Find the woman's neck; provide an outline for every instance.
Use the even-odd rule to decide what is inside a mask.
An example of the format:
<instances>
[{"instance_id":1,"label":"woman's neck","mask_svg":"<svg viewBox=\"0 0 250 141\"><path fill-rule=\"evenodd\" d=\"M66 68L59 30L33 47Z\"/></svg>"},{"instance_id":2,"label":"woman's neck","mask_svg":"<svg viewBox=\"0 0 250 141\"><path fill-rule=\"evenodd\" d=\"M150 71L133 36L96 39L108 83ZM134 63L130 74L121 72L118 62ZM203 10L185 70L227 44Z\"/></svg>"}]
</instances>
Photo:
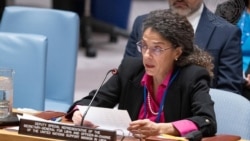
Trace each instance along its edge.
<instances>
[{"instance_id":1,"label":"woman's neck","mask_svg":"<svg viewBox=\"0 0 250 141\"><path fill-rule=\"evenodd\" d=\"M156 95L158 88L163 82L166 77L171 71L168 71L166 74L162 75L158 75L153 77L153 87L154 95Z\"/></svg>"},{"instance_id":2,"label":"woman's neck","mask_svg":"<svg viewBox=\"0 0 250 141\"><path fill-rule=\"evenodd\" d=\"M164 78L162 76L161 78L159 77L160 78L154 77L153 78L153 86L154 96L156 96L159 85L161 84Z\"/></svg>"}]
</instances>

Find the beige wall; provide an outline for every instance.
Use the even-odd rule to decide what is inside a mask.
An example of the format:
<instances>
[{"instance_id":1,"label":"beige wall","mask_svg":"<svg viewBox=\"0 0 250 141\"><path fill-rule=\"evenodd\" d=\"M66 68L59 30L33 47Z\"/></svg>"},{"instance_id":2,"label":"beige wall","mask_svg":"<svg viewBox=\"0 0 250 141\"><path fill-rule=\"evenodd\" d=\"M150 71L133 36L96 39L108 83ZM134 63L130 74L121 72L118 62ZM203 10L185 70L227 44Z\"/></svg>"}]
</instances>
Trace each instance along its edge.
<instances>
[{"instance_id":1,"label":"beige wall","mask_svg":"<svg viewBox=\"0 0 250 141\"><path fill-rule=\"evenodd\" d=\"M51 8L52 6L52 0L7 0L7 5L22 5L27 6L42 7Z\"/></svg>"}]
</instances>

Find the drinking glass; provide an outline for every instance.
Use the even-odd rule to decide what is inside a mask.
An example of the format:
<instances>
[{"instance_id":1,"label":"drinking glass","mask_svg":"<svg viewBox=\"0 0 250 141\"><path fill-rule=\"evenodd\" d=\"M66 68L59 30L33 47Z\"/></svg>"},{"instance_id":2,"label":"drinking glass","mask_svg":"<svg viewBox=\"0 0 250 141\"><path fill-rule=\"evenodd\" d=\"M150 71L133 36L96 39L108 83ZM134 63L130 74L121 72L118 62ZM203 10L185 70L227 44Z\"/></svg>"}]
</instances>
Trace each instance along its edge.
<instances>
[{"instance_id":1,"label":"drinking glass","mask_svg":"<svg viewBox=\"0 0 250 141\"><path fill-rule=\"evenodd\" d=\"M13 69L0 68L0 119L6 118L12 113L13 97L13 77L14 73Z\"/></svg>"}]
</instances>

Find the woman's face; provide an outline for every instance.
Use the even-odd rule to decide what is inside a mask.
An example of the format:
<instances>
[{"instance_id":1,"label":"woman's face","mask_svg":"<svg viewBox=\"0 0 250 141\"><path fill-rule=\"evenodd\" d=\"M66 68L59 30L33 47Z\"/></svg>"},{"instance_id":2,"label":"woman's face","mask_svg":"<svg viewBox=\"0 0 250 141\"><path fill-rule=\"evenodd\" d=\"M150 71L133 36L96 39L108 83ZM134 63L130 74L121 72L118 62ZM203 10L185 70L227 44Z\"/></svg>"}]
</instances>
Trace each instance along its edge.
<instances>
[{"instance_id":1,"label":"woman's face","mask_svg":"<svg viewBox=\"0 0 250 141\"><path fill-rule=\"evenodd\" d=\"M159 33L155 31L150 28L149 28L144 31L141 43L144 47L142 49L143 63L147 74L153 76L165 76L169 71L173 69L174 63L179 57L181 55L182 51L180 47L176 48L174 48L170 42L162 37Z\"/></svg>"}]
</instances>

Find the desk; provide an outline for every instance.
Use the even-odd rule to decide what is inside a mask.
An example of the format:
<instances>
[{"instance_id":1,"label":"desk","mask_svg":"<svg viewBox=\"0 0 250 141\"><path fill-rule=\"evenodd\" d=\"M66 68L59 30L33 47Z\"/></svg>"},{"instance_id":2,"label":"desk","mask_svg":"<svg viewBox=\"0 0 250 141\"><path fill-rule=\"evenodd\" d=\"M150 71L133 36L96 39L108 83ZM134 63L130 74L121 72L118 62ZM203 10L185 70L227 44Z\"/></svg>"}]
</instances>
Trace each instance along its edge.
<instances>
[{"instance_id":1,"label":"desk","mask_svg":"<svg viewBox=\"0 0 250 141\"><path fill-rule=\"evenodd\" d=\"M20 134L19 135L17 131L12 131L4 129L0 129L0 140L7 141L22 141L26 140L31 141L58 141L58 139L46 138L44 137L32 136ZM207 138L203 138L202 141L238 141L236 140L235 140L235 136L227 135L218 135L216 136ZM164 139L160 139L156 137L149 137L146 141L169 141L171 140ZM140 140L132 137L125 137L124 141L138 141ZM62 122L70 122L63 118ZM117 140L121 140L121 136L117 136ZM15 112L19 112L14 109L13 110ZM233 138L231 137L234 137L234 140L229 140ZM237 140L240 141L244 141L242 140Z\"/></svg>"},{"instance_id":2,"label":"desk","mask_svg":"<svg viewBox=\"0 0 250 141\"><path fill-rule=\"evenodd\" d=\"M0 140L7 141L59 141L58 139L54 139L39 137L25 135L19 134L15 131L11 131L3 129L0 129ZM235 140L228 140L230 139L230 135L216 135L218 136L206 138L202 139L202 141L237 141ZM155 138L157 137L151 137L146 141L170 141L170 140ZM140 140L132 137L125 137L124 141L138 141ZM122 138L119 136L118 135L117 139L118 141ZM245 141L243 140L237 140L240 141Z\"/></svg>"},{"instance_id":3,"label":"desk","mask_svg":"<svg viewBox=\"0 0 250 141\"><path fill-rule=\"evenodd\" d=\"M48 138L36 136L33 136L21 134L18 134L18 132L13 130L14 131L5 129L0 129L0 140L3 141L61 141L63 140ZM125 137L124 141L138 141L140 140L132 137ZM73 123L67 120L63 117L62 118L62 122L65 123ZM13 109L13 112L17 113L21 113L21 112L15 109ZM121 136L117 136L117 140L121 140L122 137ZM27 113L30 114L34 115L34 113Z\"/></svg>"},{"instance_id":4,"label":"desk","mask_svg":"<svg viewBox=\"0 0 250 141\"><path fill-rule=\"evenodd\" d=\"M57 139L46 138L33 136L24 135L20 134L19 135L17 131L11 131L3 129L0 129L0 140L3 141L61 141ZM126 138L122 141L138 141L140 140L132 137L124 137ZM122 139L121 138L119 135L117 138L118 141Z\"/></svg>"}]
</instances>

